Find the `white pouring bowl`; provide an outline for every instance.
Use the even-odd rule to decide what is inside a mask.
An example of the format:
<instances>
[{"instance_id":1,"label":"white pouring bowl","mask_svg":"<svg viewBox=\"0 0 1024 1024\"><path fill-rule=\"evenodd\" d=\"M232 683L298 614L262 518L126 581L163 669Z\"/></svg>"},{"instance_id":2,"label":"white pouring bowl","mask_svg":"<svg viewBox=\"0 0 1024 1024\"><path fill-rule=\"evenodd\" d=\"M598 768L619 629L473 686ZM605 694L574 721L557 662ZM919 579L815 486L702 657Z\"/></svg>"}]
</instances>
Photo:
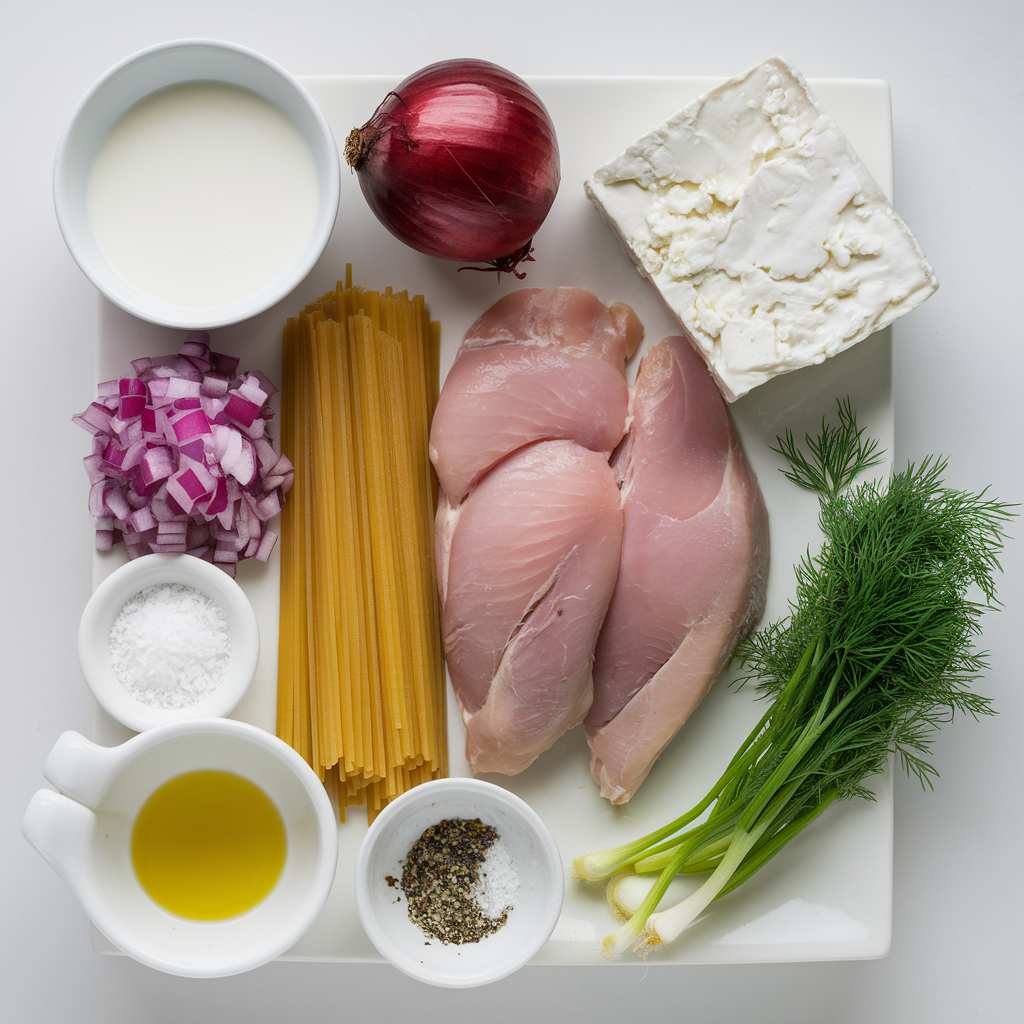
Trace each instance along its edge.
<instances>
[{"instance_id":1,"label":"white pouring bowl","mask_svg":"<svg viewBox=\"0 0 1024 1024\"><path fill-rule=\"evenodd\" d=\"M57 149L53 181L54 209L69 251L93 285L114 303L141 319L180 329L205 329L235 323L257 315L285 297L307 276L327 245L337 216L340 185L340 167L336 145L326 119L302 85L280 66L260 54L233 43L203 39L186 39L154 45L126 58L103 75L83 97L69 119ZM293 123L308 146L314 162L319 184L314 227L298 257L272 280L255 286L250 293L213 305L184 305L157 297L129 280L112 264L98 242L90 221L88 195L90 173L98 150L117 120L136 103L167 87L194 82L214 82L237 86L267 100Z\"/></svg>"},{"instance_id":2,"label":"white pouring bowl","mask_svg":"<svg viewBox=\"0 0 1024 1024\"><path fill-rule=\"evenodd\" d=\"M478 779L451 778L429 782L413 788L388 805L372 823L359 851L355 872L356 901L359 917L368 936L381 955L408 976L435 986L454 988L483 986L512 974L529 961L547 941L559 919L564 896L564 870L555 841L537 814L522 799L498 786ZM509 849L520 888L504 927L475 943L445 944L429 937L408 917L408 905L400 891L388 883L387 876L400 879L408 851L427 828L449 818L476 818L493 827Z\"/></svg>"},{"instance_id":3,"label":"white pouring bowl","mask_svg":"<svg viewBox=\"0 0 1024 1024\"><path fill-rule=\"evenodd\" d=\"M109 715L129 728L139 732L170 723L202 718L222 717L231 713L246 693L254 677L259 657L259 632L255 612L241 587L223 571L210 563L188 554L150 554L131 561L117 569L99 585L87 604L80 622L78 641L79 662L86 681L96 700ZM109 644L110 631L125 603L145 589L163 583L175 583L194 588L209 597L224 611L231 640L231 650L224 678L207 696L188 707L176 708L153 707L133 697L115 674Z\"/></svg>"},{"instance_id":4,"label":"white pouring bowl","mask_svg":"<svg viewBox=\"0 0 1024 1024\"><path fill-rule=\"evenodd\" d=\"M337 865L338 838L336 817L320 780L298 754L279 739L249 724L221 719L205 719L155 728L111 749L98 746L76 732L63 733L48 757L43 774L61 793L43 789L35 793L21 823L23 834L65 881L97 928L117 947L140 962L167 973L190 977L220 977L248 971L285 952L304 934L320 912L331 889ZM211 921L187 919L167 911L148 896L137 879L131 859L132 828L141 808L157 787L186 772L210 769L237 773L258 786L276 806L285 826L287 850L283 872L271 892L253 908L233 918Z\"/></svg>"}]
</instances>

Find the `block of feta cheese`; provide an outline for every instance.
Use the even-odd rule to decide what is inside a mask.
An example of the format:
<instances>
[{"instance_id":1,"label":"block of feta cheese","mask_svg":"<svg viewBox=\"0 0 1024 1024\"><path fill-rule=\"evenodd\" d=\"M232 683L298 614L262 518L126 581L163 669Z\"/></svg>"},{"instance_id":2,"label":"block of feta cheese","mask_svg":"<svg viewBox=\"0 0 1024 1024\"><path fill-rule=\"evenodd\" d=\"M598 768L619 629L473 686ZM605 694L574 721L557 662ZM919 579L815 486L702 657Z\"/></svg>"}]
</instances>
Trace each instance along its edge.
<instances>
[{"instance_id":1,"label":"block of feta cheese","mask_svg":"<svg viewBox=\"0 0 1024 1024\"><path fill-rule=\"evenodd\" d=\"M584 187L642 271L655 285L710 368L727 400L733 401L769 379L840 353L916 307L936 290L938 283L918 244L839 129L808 88L798 69L776 56L704 94L596 171Z\"/></svg>"}]
</instances>

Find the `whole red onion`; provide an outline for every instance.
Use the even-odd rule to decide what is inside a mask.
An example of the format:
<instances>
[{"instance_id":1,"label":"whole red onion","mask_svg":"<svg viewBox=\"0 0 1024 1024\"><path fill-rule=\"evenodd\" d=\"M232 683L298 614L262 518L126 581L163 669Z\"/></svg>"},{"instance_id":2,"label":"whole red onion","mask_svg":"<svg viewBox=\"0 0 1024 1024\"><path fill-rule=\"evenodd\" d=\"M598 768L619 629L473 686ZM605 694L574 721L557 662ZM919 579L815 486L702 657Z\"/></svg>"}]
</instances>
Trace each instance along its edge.
<instances>
[{"instance_id":1,"label":"whole red onion","mask_svg":"<svg viewBox=\"0 0 1024 1024\"><path fill-rule=\"evenodd\" d=\"M553 124L541 100L524 81L499 66L481 60L459 59L433 64L408 77L385 98L367 124L350 132L345 148L346 160L357 172L363 194L379 221L403 242L425 254L449 260L491 262L498 270L513 270L518 261L529 257L531 239L553 204L560 178L559 155Z\"/></svg>"}]
</instances>

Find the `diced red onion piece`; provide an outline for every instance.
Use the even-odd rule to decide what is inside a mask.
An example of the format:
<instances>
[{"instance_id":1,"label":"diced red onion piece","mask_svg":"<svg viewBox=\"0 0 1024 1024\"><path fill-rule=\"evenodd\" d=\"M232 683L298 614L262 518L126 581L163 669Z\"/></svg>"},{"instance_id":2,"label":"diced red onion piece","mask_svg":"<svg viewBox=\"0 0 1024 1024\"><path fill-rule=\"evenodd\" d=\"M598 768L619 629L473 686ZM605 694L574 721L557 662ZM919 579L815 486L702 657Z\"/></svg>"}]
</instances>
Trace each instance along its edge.
<instances>
[{"instance_id":1,"label":"diced red onion piece","mask_svg":"<svg viewBox=\"0 0 1024 1024\"><path fill-rule=\"evenodd\" d=\"M124 429L118 432L117 437L122 446L128 447L135 443L143 440L144 432L141 417L137 417L125 425Z\"/></svg>"},{"instance_id":2,"label":"diced red onion piece","mask_svg":"<svg viewBox=\"0 0 1024 1024\"><path fill-rule=\"evenodd\" d=\"M167 492L168 498L176 502L185 513L189 514L197 502L208 494L209 490L203 487L193 467L189 466L172 475L167 482Z\"/></svg>"},{"instance_id":3,"label":"diced red onion piece","mask_svg":"<svg viewBox=\"0 0 1024 1024\"><path fill-rule=\"evenodd\" d=\"M168 399L198 398L201 391L201 382L179 378L171 378L167 380L165 395Z\"/></svg>"},{"instance_id":4,"label":"diced red onion piece","mask_svg":"<svg viewBox=\"0 0 1024 1024\"><path fill-rule=\"evenodd\" d=\"M102 456L97 454L92 454L83 459L87 474L90 484L94 484L100 481L104 478L104 474L100 467L102 460Z\"/></svg>"},{"instance_id":5,"label":"diced red onion piece","mask_svg":"<svg viewBox=\"0 0 1024 1024\"><path fill-rule=\"evenodd\" d=\"M130 506L134 509L140 509L148 506L148 496L140 495L133 485L134 482L130 482L126 497Z\"/></svg>"},{"instance_id":6,"label":"diced red onion piece","mask_svg":"<svg viewBox=\"0 0 1024 1024\"><path fill-rule=\"evenodd\" d=\"M227 480L222 476L217 480L216 487L214 494L206 508L205 514L211 517L216 516L225 511L228 505L227 488Z\"/></svg>"},{"instance_id":7,"label":"diced red onion piece","mask_svg":"<svg viewBox=\"0 0 1024 1024\"><path fill-rule=\"evenodd\" d=\"M194 472L199 483L207 493L212 492L216 486L216 480L210 470L202 459L198 460L191 458L182 450L179 465L181 469L190 469Z\"/></svg>"},{"instance_id":8,"label":"diced red onion piece","mask_svg":"<svg viewBox=\"0 0 1024 1024\"><path fill-rule=\"evenodd\" d=\"M239 357L227 355L221 353L211 352L211 361L216 372L225 374L229 378L235 374L240 361Z\"/></svg>"},{"instance_id":9,"label":"diced red onion piece","mask_svg":"<svg viewBox=\"0 0 1024 1024\"><path fill-rule=\"evenodd\" d=\"M158 524L157 529L158 535L161 539L165 539L170 535L184 535L187 531L188 522L184 520L178 521L167 521Z\"/></svg>"},{"instance_id":10,"label":"diced red onion piece","mask_svg":"<svg viewBox=\"0 0 1024 1024\"><path fill-rule=\"evenodd\" d=\"M104 500L106 505L117 519L122 520L126 520L131 515L132 510L123 492L117 487L111 487L104 493Z\"/></svg>"},{"instance_id":11,"label":"diced red onion piece","mask_svg":"<svg viewBox=\"0 0 1024 1024\"><path fill-rule=\"evenodd\" d=\"M237 390L239 395L244 398L252 402L261 409L268 399L267 393L259 386L259 382L254 376L249 374Z\"/></svg>"},{"instance_id":12,"label":"diced red onion piece","mask_svg":"<svg viewBox=\"0 0 1024 1024\"><path fill-rule=\"evenodd\" d=\"M187 548L183 538L180 542L166 543L158 541L150 543L149 547L153 553L182 554L186 553Z\"/></svg>"},{"instance_id":13,"label":"diced red onion piece","mask_svg":"<svg viewBox=\"0 0 1024 1024\"><path fill-rule=\"evenodd\" d=\"M225 413L229 420L243 427L250 427L259 414L261 405L251 401L236 391L229 392Z\"/></svg>"},{"instance_id":14,"label":"diced red onion piece","mask_svg":"<svg viewBox=\"0 0 1024 1024\"><path fill-rule=\"evenodd\" d=\"M186 358L211 361L212 355L209 344L211 339L208 331L190 331L186 335L178 354Z\"/></svg>"},{"instance_id":15,"label":"diced red onion piece","mask_svg":"<svg viewBox=\"0 0 1024 1024\"><path fill-rule=\"evenodd\" d=\"M88 507L90 515L95 519L99 519L107 516L109 512L104 499L104 495L107 488L111 486L108 479L104 476L90 487Z\"/></svg>"},{"instance_id":16,"label":"diced red onion piece","mask_svg":"<svg viewBox=\"0 0 1024 1024\"><path fill-rule=\"evenodd\" d=\"M201 398L201 407L211 424L215 424L223 426L228 422L224 411L227 404L227 396L215 397L204 395Z\"/></svg>"},{"instance_id":17,"label":"diced red onion piece","mask_svg":"<svg viewBox=\"0 0 1024 1024\"><path fill-rule=\"evenodd\" d=\"M229 379L226 375L217 373L208 373L204 375L201 387L201 394L210 397L223 397L227 395L229 384Z\"/></svg>"},{"instance_id":18,"label":"diced red onion piece","mask_svg":"<svg viewBox=\"0 0 1024 1024\"><path fill-rule=\"evenodd\" d=\"M217 520L224 528L228 529L232 528L235 520L235 515L236 501L232 500L229 495L228 501L225 509L216 516Z\"/></svg>"},{"instance_id":19,"label":"diced red onion piece","mask_svg":"<svg viewBox=\"0 0 1024 1024\"><path fill-rule=\"evenodd\" d=\"M167 495L166 482L163 482L158 488L150 497L150 508L156 520L160 522L174 519L178 515L178 511L172 511L168 502Z\"/></svg>"},{"instance_id":20,"label":"diced red onion piece","mask_svg":"<svg viewBox=\"0 0 1024 1024\"><path fill-rule=\"evenodd\" d=\"M179 444L186 442L194 438L211 434L211 428L206 416L198 406L199 399L195 399L197 406L174 417L171 421L175 436Z\"/></svg>"},{"instance_id":21,"label":"diced red onion piece","mask_svg":"<svg viewBox=\"0 0 1024 1024\"><path fill-rule=\"evenodd\" d=\"M282 454L272 468L273 475L283 475L294 470L294 466L286 455Z\"/></svg>"},{"instance_id":22,"label":"diced red onion piece","mask_svg":"<svg viewBox=\"0 0 1024 1024\"><path fill-rule=\"evenodd\" d=\"M169 448L163 446L150 448L142 455L140 462L140 473L143 483L148 485L168 477L175 471L176 467Z\"/></svg>"},{"instance_id":23,"label":"diced red onion piece","mask_svg":"<svg viewBox=\"0 0 1024 1024\"><path fill-rule=\"evenodd\" d=\"M82 413L72 417L73 422L95 435L103 433L110 433L111 410L100 404L94 402Z\"/></svg>"},{"instance_id":24,"label":"diced red onion piece","mask_svg":"<svg viewBox=\"0 0 1024 1024\"><path fill-rule=\"evenodd\" d=\"M266 522L281 511L281 502L277 491L275 490L258 502L256 508L257 515L262 522Z\"/></svg>"},{"instance_id":25,"label":"diced red onion piece","mask_svg":"<svg viewBox=\"0 0 1024 1024\"><path fill-rule=\"evenodd\" d=\"M225 471L234 477L238 484L244 488L250 485L255 478L256 470L256 461L255 450L250 439L236 433L232 436L238 440L237 453L234 440L220 462Z\"/></svg>"},{"instance_id":26,"label":"diced red onion piece","mask_svg":"<svg viewBox=\"0 0 1024 1024\"><path fill-rule=\"evenodd\" d=\"M263 478L263 484L266 489L273 489L280 488L283 495L286 495L292 486L294 479L294 473L290 472L280 476L273 475Z\"/></svg>"},{"instance_id":27,"label":"diced red onion piece","mask_svg":"<svg viewBox=\"0 0 1024 1024\"><path fill-rule=\"evenodd\" d=\"M146 399L144 395L126 395L119 398L118 416L122 420L130 420L140 416L145 408L146 403Z\"/></svg>"},{"instance_id":28,"label":"diced red onion piece","mask_svg":"<svg viewBox=\"0 0 1024 1024\"><path fill-rule=\"evenodd\" d=\"M137 508L129 517L128 524L135 533L142 533L146 531L157 527L157 523L151 511L148 507Z\"/></svg>"},{"instance_id":29,"label":"diced red onion piece","mask_svg":"<svg viewBox=\"0 0 1024 1024\"><path fill-rule=\"evenodd\" d=\"M170 378L165 378L153 381L147 386L149 401L155 406L169 403L173 399L168 399L167 395L167 391L170 384Z\"/></svg>"},{"instance_id":30,"label":"diced red onion piece","mask_svg":"<svg viewBox=\"0 0 1024 1024\"><path fill-rule=\"evenodd\" d=\"M269 440L262 436L254 442L261 472L265 475L274 467L279 460L278 456Z\"/></svg>"},{"instance_id":31,"label":"diced red onion piece","mask_svg":"<svg viewBox=\"0 0 1024 1024\"><path fill-rule=\"evenodd\" d=\"M261 539L259 546L253 556L258 561L266 562L269 558L278 538L278 537L273 531L265 530Z\"/></svg>"},{"instance_id":32,"label":"diced red onion piece","mask_svg":"<svg viewBox=\"0 0 1024 1024\"><path fill-rule=\"evenodd\" d=\"M258 370L253 370L249 372L249 376L255 378L259 386L269 398L278 393L278 389L265 374Z\"/></svg>"},{"instance_id":33,"label":"diced red onion piece","mask_svg":"<svg viewBox=\"0 0 1024 1024\"><path fill-rule=\"evenodd\" d=\"M264 436L266 428L266 420L262 418L258 418L248 427L242 427L240 428L250 439L255 440Z\"/></svg>"}]
</instances>

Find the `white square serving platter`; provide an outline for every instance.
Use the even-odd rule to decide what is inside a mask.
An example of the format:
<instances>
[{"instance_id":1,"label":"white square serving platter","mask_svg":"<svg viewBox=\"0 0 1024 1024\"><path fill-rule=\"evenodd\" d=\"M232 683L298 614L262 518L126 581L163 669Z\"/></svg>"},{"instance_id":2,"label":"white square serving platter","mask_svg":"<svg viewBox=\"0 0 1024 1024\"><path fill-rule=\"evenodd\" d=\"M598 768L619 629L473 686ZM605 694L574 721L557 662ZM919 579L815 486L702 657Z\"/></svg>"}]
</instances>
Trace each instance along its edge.
<instances>
[{"instance_id":1,"label":"white square serving platter","mask_svg":"<svg viewBox=\"0 0 1024 1024\"><path fill-rule=\"evenodd\" d=\"M675 817L702 797L763 710L750 691L731 688L723 678L680 732L629 805L614 808L601 799L589 773L589 753L581 730L575 730L517 777L487 776L528 801L551 829L565 862L567 899L553 936L532 962L542 964L698 964L870 958L885 955L891 942L892 773L876 779L877 801L835 804L748 883L712 906L678 942L646 959L602 960L599 940L617 925L601 887L572 879L573 857L637 837ZM642 279L583 193L583 180L596 168L721 78L530 78L553 117L560 145L563 181L552 212L535 238L535 262L522 265L528 278L458 272L458 265L425 257L402 245L377 223L361 195L356 179L343 168L340 208L332 240L313 272L287 300L251 321L213 332L213 349L241 356L241 369L260 369L280 382L282 328L286 318L333 287L350 261L356 284L425 294L432 318L442 321L442 376L448 371L466 329L493 301L518 286L576 285L592 289L605 303L627 301L641 316L649 343L679 332L657 295ZM816 499L781 477L781 458L768 449L788 427L800 437L834 412L837 399L849 396L861 422L892 455L891 333L887 329L823 365L797 371L762 386L731 407L742 443L763 489L771 520L772 565L765 622L784 614L794 586L793 565L818 540ZM357 919L352 878L356 854L367 824L362 809L351 809L340 831L339 869L328 903L309 932L284 959L380 962ZM811 87L843 130L885 193L892 198L892 156L889 88L882 80L811 80ZM276 551L269 563L243 562L237 577L256 609L261 633L261 654L255 682L233 717L275 731L279 564ZM133 358L177 351L182 334L139 321L100 297L97 309L96 380L125 375ZM340 145L352 127L365 123L397 77L315 77L302 80L324 112ZM453 698L449 700L452 775L468 775L461 722ZM96 707L93 732L98 743L115 744L131 735ZM94 556L94 586L125 560L123 550ZM103 936L93 931L97 950L117 952ZM679 892L696 883L678 881Z\"/></svg>"}]
</instances>

